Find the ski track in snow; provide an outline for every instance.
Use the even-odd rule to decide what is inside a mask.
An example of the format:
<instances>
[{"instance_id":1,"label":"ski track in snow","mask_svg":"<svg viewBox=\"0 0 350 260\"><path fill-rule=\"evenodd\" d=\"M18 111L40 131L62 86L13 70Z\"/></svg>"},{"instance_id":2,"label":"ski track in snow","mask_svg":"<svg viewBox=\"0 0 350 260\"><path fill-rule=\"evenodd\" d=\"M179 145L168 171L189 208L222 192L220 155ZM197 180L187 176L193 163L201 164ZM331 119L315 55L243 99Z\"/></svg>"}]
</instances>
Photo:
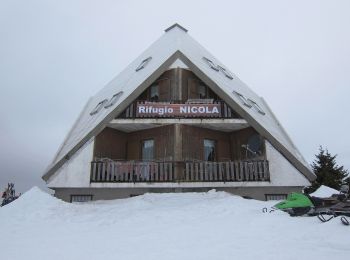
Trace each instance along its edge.
<instances>
[{"instance_id":1,"label":"ski track in snow","mask_svg":"<svg viewBox=\"0 0 350 260\"><path fill-rule=\"evenodd\" d=\"M69 260L86 259L143 259L255 259L346 259L350 254L350 228L342 225L339 218L323 224L315 217L291 217L284 212L262 213L262 207L270 207L276 203L248 200L222 192L150 194L126 199L78 204L65 203L47 194L35 187L7 206L0 208L0 260L35 259Z\"/></svg>"}]
</instances>

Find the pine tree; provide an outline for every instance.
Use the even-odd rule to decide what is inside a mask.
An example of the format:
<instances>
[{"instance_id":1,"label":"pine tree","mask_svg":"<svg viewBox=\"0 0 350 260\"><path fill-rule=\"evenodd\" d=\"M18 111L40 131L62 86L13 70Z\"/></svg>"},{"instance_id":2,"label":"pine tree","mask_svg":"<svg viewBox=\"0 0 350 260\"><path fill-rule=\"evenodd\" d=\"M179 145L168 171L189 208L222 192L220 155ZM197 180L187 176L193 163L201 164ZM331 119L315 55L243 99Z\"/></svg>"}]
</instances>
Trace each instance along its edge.
<instances>
[{"instance_id":1,"label":"pine tree","mask_svg":"<svg viewBox=\"0 0 350 260\"><path fill-rule=\"evenodd\" d=\"M312 164L312 168L317 177L308 191L308 192L312 192L319 188L322 184L323 185L339 190L343 182L349 180L348 174L350 173L342 166L337 166L336 159L337 155L331 155L327 150L320 146L319 153L315 155L317 157Z\"/></svg>"}]
</instances>

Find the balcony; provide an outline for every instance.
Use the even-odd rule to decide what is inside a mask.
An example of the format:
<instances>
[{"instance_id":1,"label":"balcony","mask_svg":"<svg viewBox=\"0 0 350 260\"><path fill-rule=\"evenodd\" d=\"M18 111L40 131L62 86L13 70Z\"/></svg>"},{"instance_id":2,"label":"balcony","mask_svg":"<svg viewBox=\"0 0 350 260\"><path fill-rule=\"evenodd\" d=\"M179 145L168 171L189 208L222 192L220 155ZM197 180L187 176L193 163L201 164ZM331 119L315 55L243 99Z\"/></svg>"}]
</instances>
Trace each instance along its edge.
<instances>
[{"instance_id":1,"label":"balcony","mask_svg":"<svg viewBox=\"0 0 350 260\"><path fill-rule=\"evenodd\" d=\"M148 183L171 182L251 182L270 181L269 170L269 165L267 160L235 161L212 162L204 161L116 161L106 158L102 158L91 161L91 170L90 183Z\"/></svg>"}]
</instances>

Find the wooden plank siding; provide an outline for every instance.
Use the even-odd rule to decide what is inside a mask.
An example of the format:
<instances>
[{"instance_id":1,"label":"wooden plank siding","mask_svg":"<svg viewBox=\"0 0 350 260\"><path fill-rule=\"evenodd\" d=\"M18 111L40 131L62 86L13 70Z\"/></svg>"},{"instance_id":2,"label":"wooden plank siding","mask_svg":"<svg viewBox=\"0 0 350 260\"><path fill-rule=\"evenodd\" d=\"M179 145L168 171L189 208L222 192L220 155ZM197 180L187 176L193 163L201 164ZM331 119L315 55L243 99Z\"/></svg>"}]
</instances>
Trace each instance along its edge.
<instances>
[{"instance_id":1,"label":"wooden plank siding","mask_svg":"<svg viewBox=\"0 0 350 260\"><path fill-rule=\"evenodd\" d=\"M175 162L169 161L152 161L148 162L130 161L115 161L108 159L101 159L91 162L91 182L130 182L134 183L139 182L241 182L266 181L270 180L268 160L240 161L211 162L205 161L182 161L184 173L180 176L176 176L174 169Z\"/></svg>"}]
</instances>

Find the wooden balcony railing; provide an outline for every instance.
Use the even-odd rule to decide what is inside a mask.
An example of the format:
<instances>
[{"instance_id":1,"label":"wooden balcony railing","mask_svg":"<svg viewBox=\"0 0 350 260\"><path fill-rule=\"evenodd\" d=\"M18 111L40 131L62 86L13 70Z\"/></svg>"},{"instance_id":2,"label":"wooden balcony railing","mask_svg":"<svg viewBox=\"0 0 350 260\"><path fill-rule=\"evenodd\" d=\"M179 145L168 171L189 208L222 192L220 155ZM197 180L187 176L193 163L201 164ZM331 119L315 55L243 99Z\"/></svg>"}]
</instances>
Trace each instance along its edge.
<instances>
[{"instance_id":1,"label":"wooden balcony railing","mask_svg":"<svg viewBox=\"0 0 350 260\"><path fill-rule=\"evenodd\" d=\"M234 181L269 181L269 169L267 160L256 160L252 161L240 161L236 162L232 161L220 162L185 162L185 171L184 181L221 181L225 182Z\"/></svg>"},{"instance_id":2,"label":"wooden balcony railing","mask_svg":"<svg viewBox=\"0 0 350 260\"><path fill-rule=\"evenodd\" d=\"M142 182L238 182L261 181L270 181L268 161L264 160L242 161L209 162L205 161L185 161L181 162L167 161L151 161L147 162L133 161L116 161L108 159L99 159L91 162L91 182L127 182L131 183Z\"/></svg>"}]
</instances>

